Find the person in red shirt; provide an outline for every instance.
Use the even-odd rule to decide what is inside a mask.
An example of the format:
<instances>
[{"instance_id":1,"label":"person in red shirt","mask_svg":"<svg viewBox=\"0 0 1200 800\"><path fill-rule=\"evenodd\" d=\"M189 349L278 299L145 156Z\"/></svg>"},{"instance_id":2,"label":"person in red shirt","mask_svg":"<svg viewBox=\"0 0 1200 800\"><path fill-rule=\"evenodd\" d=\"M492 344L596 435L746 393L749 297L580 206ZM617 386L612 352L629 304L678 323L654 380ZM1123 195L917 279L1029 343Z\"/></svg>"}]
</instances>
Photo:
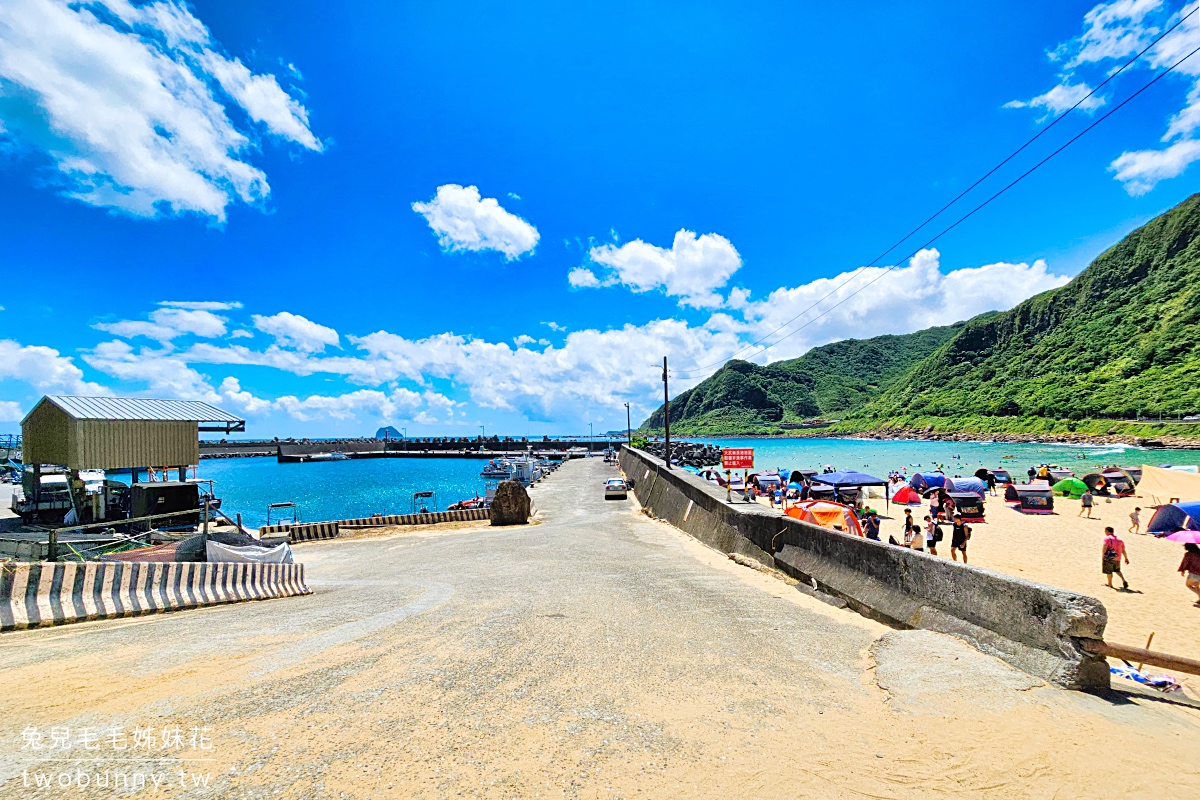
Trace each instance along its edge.
<instances>
[{"instance_id":1,"label":"person in red shirt","mask_svg":"<svg viewBox=\"0 0 1200 800\"><path fill-rule=\"evenodd\" d=\"M1197 595L1197 601L1194 605L1200 608L1200 546L1188 542L1185 546L1185 554L1178 571L1184 575L1187 587Z\"/></svg>"},{"instance_id":2,"label":"person in red shirt","mask_svg":"<svg viewBox=\"0 0 1200 800\"><path fill-rule=\"evenodd\" d=\"M1121 570L1121 559L1128 566L1129 561L1124 542L1116 535L1113 527L1109 526L1105 528L1105 536L1102 546L1102 570L1106 577L1108 587L1113 588L1112 577L1114 573L1121 577L1123 584L1123 589L1128 589L1129 585Z\"/></svg>"}]
</instances>

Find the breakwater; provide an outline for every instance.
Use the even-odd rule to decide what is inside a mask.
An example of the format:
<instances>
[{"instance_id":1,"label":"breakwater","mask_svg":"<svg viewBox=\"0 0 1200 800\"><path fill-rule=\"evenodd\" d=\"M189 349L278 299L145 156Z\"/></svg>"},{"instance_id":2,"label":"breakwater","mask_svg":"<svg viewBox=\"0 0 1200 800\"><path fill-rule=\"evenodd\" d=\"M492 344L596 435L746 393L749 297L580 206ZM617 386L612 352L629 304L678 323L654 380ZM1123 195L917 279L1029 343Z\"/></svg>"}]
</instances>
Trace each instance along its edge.
<instances>
[{"instance_id":1,"label":"breakwater","mask_svg":"<svg viewBox=\"0 0 1200 800\"><path fill-rule=\"evenodd\" d=\"M740 554L787 573L818 590L843 599L853 610L900 628L928 629L955 635L1029 673L1061 687L1102 690L1110 685L1106 660L1087 651L1087 643L1101 640L1108 617L1104 606L1095 598L1038 584L926 554L800 522L757 504L728 503L726 492L680 469L666 470L661 460L640 451L623 448L620 455L621 467L635 482L634 493L647 511L722 552Z\"/></svg>"},{"instance_id":2,"label":"breakwater","mask_svg":"<svg viewBox=\"0 0 1200 800\"><path fill-rule=\"evenodd\" d=\"M603 437L586 438L528 438L498 437L478 438L431 437L387 440L365 438L317 440L301 439L247 440L201 440L199 453L203 459L263 456L291 456L338 452L354 457L418 457L491 458L525 453L531 450L536 454L554 455L581 448L597 454L607 448L621 446L621 441Z\"/></svg>"}]
</instances>

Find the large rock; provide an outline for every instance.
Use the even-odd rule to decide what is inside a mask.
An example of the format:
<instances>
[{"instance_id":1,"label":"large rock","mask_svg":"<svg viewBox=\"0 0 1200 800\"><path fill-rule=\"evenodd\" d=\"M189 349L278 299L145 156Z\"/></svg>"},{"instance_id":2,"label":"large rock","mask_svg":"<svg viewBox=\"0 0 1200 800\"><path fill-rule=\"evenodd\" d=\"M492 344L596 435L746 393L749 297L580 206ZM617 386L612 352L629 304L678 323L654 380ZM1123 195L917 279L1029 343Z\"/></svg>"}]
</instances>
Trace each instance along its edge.
<instances>
[{"instance_id":1,"label":"large rock","mask_svg":"<svg viewBox=\"0 0 1200 800\"><path fill-rule=\"evenodd\" d=\"M530 514L530 500L527 492L522 484L516 480L507 480L500 483L490 507L490 521L493 526L502 525L527 524Z\"/></svg>"}]
</instances>

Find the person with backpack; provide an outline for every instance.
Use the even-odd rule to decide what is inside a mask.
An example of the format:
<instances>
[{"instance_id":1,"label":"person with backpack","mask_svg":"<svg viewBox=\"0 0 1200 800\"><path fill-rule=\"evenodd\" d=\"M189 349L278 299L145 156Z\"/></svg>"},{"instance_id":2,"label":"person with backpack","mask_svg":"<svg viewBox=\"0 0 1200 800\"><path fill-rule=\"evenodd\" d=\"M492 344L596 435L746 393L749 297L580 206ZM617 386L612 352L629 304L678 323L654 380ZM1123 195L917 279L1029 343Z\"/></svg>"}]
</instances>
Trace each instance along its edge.
<instances>
[{"instance_id":1,"label":"person with backpack","mask_svg":"<svg viewBox=\"0 0 1200 800\"><path fill-rule=\"evenodd\" d=\"M931 555L937 556L936 545L942 540L944 535L942 529L928 514L924 519L925 525L925 532L927 547L927 552Z\"/></svg>"},{"instance_id":2,"label":"person with backpack","mask_svg":"<svg viewBox=\"0 0 1200 800\"><path fill-rule=\"evenodd\" d=\"M952 558L957 562L959 551L962 555L962 560L964 564L968 561L966 549L968 540L970 539L971 533L970 527L963 522L961 515L955 513L953 520L951 551Z\"/></svg>"},{"instance_id":3,"label":"person with backpack","mask_svg":"<svg viewBox=\"0 0 1200 800\"><path fill-rule=\"evenodd\" d=\"M1115 533L1113 527L1109 526L1105 528L1105 536L1102 546L1102 571L1106 578L1108 587L1113 588L1112 578L1114 574L1120 576L1123 582L1123 589L1129 589L1129 584L1121 570L1121 559L1126 565L1130 564L1124 543Z\"/></svg>"}]
</instances>

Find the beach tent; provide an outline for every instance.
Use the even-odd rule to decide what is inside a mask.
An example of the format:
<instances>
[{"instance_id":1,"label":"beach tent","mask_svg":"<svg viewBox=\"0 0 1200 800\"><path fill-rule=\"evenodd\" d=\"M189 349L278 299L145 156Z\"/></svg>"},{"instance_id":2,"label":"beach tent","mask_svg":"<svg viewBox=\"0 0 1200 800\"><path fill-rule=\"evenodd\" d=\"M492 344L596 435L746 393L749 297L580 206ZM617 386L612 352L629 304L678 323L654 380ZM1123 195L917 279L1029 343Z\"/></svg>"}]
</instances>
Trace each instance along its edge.
<instances>
[{"instance_id":1,"label":"beach tent","mask_svg":"<svg viewBox=\"0 0 1200 800\"><path fill-rule=\"evenodd\" d=\"M1158 508L1147 526L1147 532L1159 535L1163 535L1182 530L1200 530L1200 502L1184 502L1163 505Z\"/></svg>"},{"instance_id":2,"label":"beach tent","mask_svg":"<svg viewBox=\"0 0 1200 800\"><path fill-rule=\"evenodd\" d=\"M825 473L813 476L812 480L816 483L832 486L837 490L838 497L853 500L857 499L861 487L876 486L885 487L885 500L890 504L890 492L887 488L889 485L887 481L870 475L852 470Z\"/></svg>"},{"instance_id":3,"label":"beach tent","mask_svg":"<svg viewBox=\"0 0 1200 800\"><path fill-rule=\"evenodd\" d=\"M995 476L997 484L1009 484L1014 482L1011 474L1006 468L994 468L989 471Z\"/></svg>"},{"instance_id":4,"label":"beach tent","mask_svg":"<svg viewBox=\"0 0 1200 800\"><path fill-rule=\"evenodd\" d=\"M1090 489L1087 484L1076 478L1071 477L1060 480L1052 486L1052 491L1057 495L1074 499L1079 498Z\"/></svg>"},{"instance_id":5,"label":"beach tent","mask_svg":"<svg viewBox=\"0 0 1200 800\"><path fill-rule=\"evenodd\" d=\"M987 487L985 481L975 477L955 477L946 479L945 487L949 493L953 494L958 493L973 493L978 495L982 498L985 495Z\"/></svg>"},{"instance_id":6,"label":"beach tent","mask_svg":"<svg viewBox=\"0 0 1200 800\"><path fill-rule=\"evenodd\" d=\"M758 474L753 479L757 489L761 491L773 491L781 486L782 482L778 474Z\"/></svg>"},{"instance_id":7,"label":"beach tent","mask_svg":"<svg viewBox=\"0 0 1200 800\"><path fill-rule=\"evenodd\" d=\"M944 486L946 480L945 475L939 472L932 472L928 473L916 473L909 479L909 485L919 492L925 493L932 488L940 488Z\"/></svg>"},{"instance_id":8,"label":"beach tent","mask_svg":"<svg viewBox=\"0 0 1200 800\"><path fill-rule=\"evenodd\" d=\"M1052 490L1047 481L1035 481L1028 484L1011 484L1006 489L1006 501L1008 501L1011 493L1015 496L1016 501L1012 506L1023 513L1050 514L1054 513L1054 499Z\"/></svg>"},{"instance_id":9,"label":"beach tent","mask_svg":"<svg viewBox=\"0 0 1200 800\"><path fill-rule=\"evenodd\" d=\"M1133 481L1135 485L1139 483L1142 476L1142 472L1140 467L1132 466L1126 466L1117 468L1121 471L1127 474Z\"/></svg>"},{"instance_id":10,"label":"beach tent","mask_svg":"<svg viewBox=\"0 0 1200 800\"><path fill-rule=\"evenodd\" d=\"M981 496L973 492L950 492L949 496L954 505L954 513L961 515L965 522L984 522L984 502Z\"/></svg>"},{"instance_id":11,"label":"beach tent","mask_svg":"<svg viewBox=\"0 0 1200 800\"><path fill-rule=\"evenodd\" d=\"M1177 500L1185 501L1200 500L1200 475L1147 465L1142 465L1142 478L1137 485L1137 492L1152 505L1158 506Z\"/></svg>"},{"instance_id":12,"label":"beach tent","mask_svg":"<svg viewBox=\"0 0 1200 800\"><path fill-rule=\"evenodd\" d=\"M906 485L901 488L890 498L899 504L906 505L922 505L922 497L916 490L911 487Z\"/></svg>"},{"instance_id":13,"label":"beach tent","mask_svg":"<svg viewBox=\"0 0 1200 800\"><path fill-rule=\"evenodd\" d=\"M799 520L823 527L840 530L844 532L859 536L864 535L860 524L853 511L850 507L834 502L823 500L806 500L795 504L786 511L787 515Z\"/></svg>"},{"instance_id":14,"label":"beach tent","mask_svg":"<svg viewBox=\"0 0 1200 800\"><path fill-rule=\"evenodd\" d=\"M1090 473L1082 478L1083 482L1092 490L1105 494L1114 494L1118 496L1130 496L1134 494L1135 484L1131 477L1122 471L1113 469L1109 469L1098 473Z\"/></svg>"}]
</instances>

